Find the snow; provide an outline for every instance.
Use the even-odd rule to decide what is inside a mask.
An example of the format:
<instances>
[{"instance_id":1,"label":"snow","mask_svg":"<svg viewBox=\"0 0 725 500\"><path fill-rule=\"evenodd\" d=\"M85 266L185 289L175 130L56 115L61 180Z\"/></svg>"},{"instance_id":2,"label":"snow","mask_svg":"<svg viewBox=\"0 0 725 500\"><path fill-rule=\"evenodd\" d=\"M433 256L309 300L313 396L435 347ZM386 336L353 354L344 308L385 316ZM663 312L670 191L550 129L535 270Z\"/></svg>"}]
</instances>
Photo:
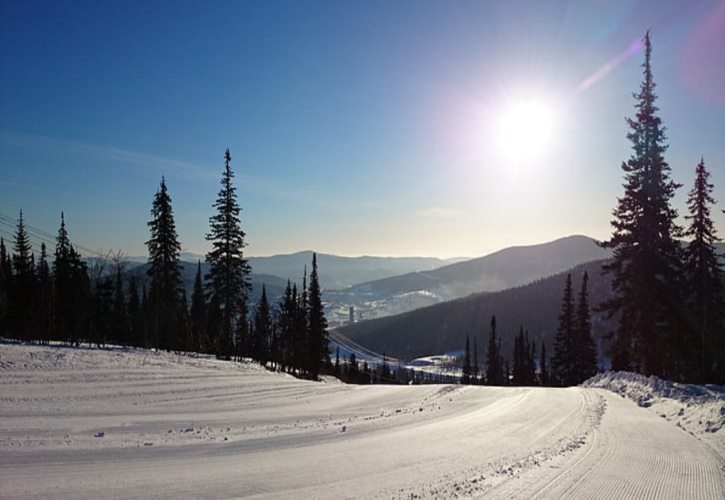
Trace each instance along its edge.
<instances>
[{"instance_id":1,"label":"snow","mask_svg":"<svg viewBox=\"0 0 725 500\"><path fill-rule=\"evenodd\" d=\"M149 498L211 497L386 498L481 496L500 498L601 498L624 497L724 498L723 460L709 444L633 402L606 389L583 387L565 389L439 385L415 386L351 386L327 377L323 383L298 380L288 375L272 373L253 363L235 363L134 349L115 348L102 350L47 346L10 345L0 343L0 493L1 497Z\"/></svg>"},{"instance_id":2,"label":"snow","mask_svg":"<svg viewBox=\"0 0 725 500\"><path fill-rule=\"evenodd\" d=\"M634 373L621 371L600 373L581 384L585 387L604 388L634 401L639 406L674 424L711 445L721 457L725 458L725 433L721 430L725 424L725 386L713 385L696 385L675 383L652 376L648 377Z\"/></svg>"}]
</instances>

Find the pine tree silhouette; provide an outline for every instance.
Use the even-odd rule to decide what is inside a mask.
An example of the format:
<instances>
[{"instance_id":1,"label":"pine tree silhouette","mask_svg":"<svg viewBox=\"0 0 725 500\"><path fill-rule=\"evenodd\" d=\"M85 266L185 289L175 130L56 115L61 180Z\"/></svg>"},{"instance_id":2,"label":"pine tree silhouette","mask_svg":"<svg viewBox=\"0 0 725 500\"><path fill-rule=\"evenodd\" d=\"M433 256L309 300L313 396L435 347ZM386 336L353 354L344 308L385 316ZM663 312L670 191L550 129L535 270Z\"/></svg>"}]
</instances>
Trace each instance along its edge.
<instances>
[{"instance_id":1,"label":"pine tree silhouette","mask_svg":"<svg viewBox=\"0 0 725 500\"><path fill-rule=\"evenodd\" d=\"M178 347L179 316L181 311L181 296L183 289L179 259L181 248L176 230L171 201L163 175L160 186L154 197L151 210L152 220L148 222L151 235L146 244L148 248L150 268L146 271L150 279L149 301L151 310L150 329L152 342L155 347L168 350Z\"/></svg>"},{"instance_id":2,"label":"pine tree silhouette","mask_svg":"<svg viewBox=\"0 0 725 500\"><path fill-rule=\"evenodd\" d=\"M210 230L205 238L212 243L212 250L205 256L211 267L206 278L209 294L213 299L210 304L220 308L217 313L220 320L217 331L209 331L216 343L218 356L231 358L235 333L241 328L246 330L248 295L250 287L249 276L251 270L243 254L243 250L246 246L245 233L242 229L239 216L241 211L237 201L236 190L232 182L234 175L231 168L231 155L228 148L225 153L225 167L221 181L221 187L216 201L213 206L217 211L209 220Z\"/></svg>"},{"instance_id":3,"label":"pine tree silhouette","mask_svg":"<svg viewBox=\"0 0 725 500\"><path fill-rule=\"evenodd\" d=\"M725 383L725 335L722 334L725 305L723 301L723 271L713 244L719 241L711 216L710 207L716 203L712 196L713 186L709 181L710 174L705 167L703 158L696 167L696 176L694 185L688 196L688 214L685 218L691 222L685 233L691 240L685 250L686 288L689 296L688 307L691 319L689 333L680 347L687 355L686 367L689 380L699 383Z\"/></svg>"},{"instance_id":4,"label":"pine tree silhouette","mask_svg":"<svg viewBox=\"0 0 725 500\"><path fill-rule=\"evenodd\" d=\"M677 354L673 348L681 321L681 252L677 239L682 233L676 223L677 211L669 205L679 185L670 179L670 168L663 156L667 148L664 127L657 113L655 89L651 68L651 45L648 31L644 38L645 59L643 65L643 80L639 93L635 94L637 111L635 117L627 120L629 130L627 137L632 144L632 156L622 164L625 179L623 196L618 199L612 222L613 234L603 245L613 250L613 257L604 267L604 271L611 276L614 297L604 304L602 310L619 321L612 335L611 357L613 369L636 369L647 375L652 374L666 377L675 375Z\"/></svg>"}]
</instances>

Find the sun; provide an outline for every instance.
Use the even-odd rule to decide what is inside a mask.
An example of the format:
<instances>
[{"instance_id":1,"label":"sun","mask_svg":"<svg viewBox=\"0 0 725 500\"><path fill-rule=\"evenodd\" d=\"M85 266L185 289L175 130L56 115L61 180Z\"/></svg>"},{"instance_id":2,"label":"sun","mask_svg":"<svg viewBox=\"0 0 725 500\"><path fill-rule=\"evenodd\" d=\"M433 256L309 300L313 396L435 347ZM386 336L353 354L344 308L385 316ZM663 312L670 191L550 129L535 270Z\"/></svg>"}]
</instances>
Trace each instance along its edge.
<instances>
[{"instance_id":1,"label":"sun","mask_svg":"<svg viewBox=\"0 0 725 500\"><path fill-rule=\"evenodd\" d=\"M554 107L541 100L520 99L509 103L503 109L496 127L497 145L502 156L516 163L534 163L548 152L556 135L556 131L558 124L558 117Z\"/></svg>"}]
</instances>

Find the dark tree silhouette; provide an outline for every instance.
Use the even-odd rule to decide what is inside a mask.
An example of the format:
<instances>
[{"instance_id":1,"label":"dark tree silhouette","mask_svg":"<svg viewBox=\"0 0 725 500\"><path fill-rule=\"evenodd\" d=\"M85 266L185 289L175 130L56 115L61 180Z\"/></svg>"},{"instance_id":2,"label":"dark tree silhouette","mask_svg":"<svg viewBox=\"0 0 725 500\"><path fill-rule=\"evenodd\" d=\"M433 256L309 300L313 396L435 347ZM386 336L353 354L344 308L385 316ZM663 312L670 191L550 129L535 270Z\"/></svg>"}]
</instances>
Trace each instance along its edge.
<instances>
[{"instance_id":1,"label":"dark tree silhouette","mask_svg":"<svg viewBox=\"0 0 725 500\"><path fill-rule=\"evenodd\" d=\"M205 238L212 243L212 250L205 256L211 267L206 278L208 290L212 299L209 306L219 307L217 314L220 320L216 331L208 331L216 343L218 355L227 358L232 356L234 336L241 328L246 330L247 323L246 318L247 314L248 294L250 288L249 275L252 271L242 253L246 245L244 232L241 228L239 215L241 210L237 202L236 189L232 183L234 175L231 169L231 155L227 148L225 155L225 167L221 181L221 187L216 201L213 206L217 211L209 220L210 230Z\"/></svg>"},{"instance_id":2,"label":"dark tree silhouette","mask_svg":"<svg viewBox=\"0 0 725 500\"><path fill-rule=\"evenodd\" d=\"M11 334L17 338L24 340L31 340L33 333L32 326L34 315L37 280L31 244L25 226L22 210L21 209L16 227L12 258L12 274L11 274L8 312Z\"/></svg>"},{"instance_id":3,"label":"dark tree silhouette","mask_svg":"<svg viewBox=\"0 0 725 500\"><path fill-rule=\"evenodd\" d=\"M488 385L503 385L504 380L503 373L503 368L500 350L501 346L500 338L498 338L496 328L496 319L494 315L491 320L488 346L487 350L486 375L486 381Z\"/></svg>"},{"instance_id":4,"label":"dark tree silhouette","mask_svg":"<svg viewBox=\"0 0 725 500\"><path fill-rule=\"evenodd\" d=\"M470 342L469 337L467 334L464 352L462 370L462 376L461 383L466 384L470 384L472 379L472 370L471 359Z\"/></svg>"},{"instance_id":5,"label":"dark tree silhouette","mask_svg":"<svg viewBox=\"0 0 725 500\"><path fill-rule=\"evenodd\" d=\"M552 360L552 374L557 385L567 386L576 384L575 364L576 366L575 349L574 308L571 274L567 274L558 326L555 339L555 349L554 356Z\"/></svg>"},{"instance_id":6,"label":"dark tree silhouette","mask_svg":"<svg viewBox=\"0 0 725 500\"><path fill-rule=\"evenodd\" d=\"M541 354L539 366L540 375L539 379L542 386L547 386L550 382L549 376L548 361L546 351L546 345L542 340L541 350Z\"/></svg>"},{"instance_id":7,"label":"dark tree silhouette","mask_svg":"<svg viewBox=\"0 0 725 500\"><path fill-rule=\"evenodd\" d=\"M149 268L147 273L150 278L150 287L149 298L151 311L150 326L152 342L155 347L169 350L178 347L179 318L181 311L181 295L183 291L180 270L179 257L181 249L176 230L170 198L164 178L162 177L160 188L154 196L151 212L152 220L148 222L151 236L146 243L149 253Z\"/></svg>"},{"instance_id":8,"label":"dark tree silhouette","mask_svg":"<svg viewBox=\"0 0 725 500\"><path fill-rule=\"evenodd\" d=\"M86 265L71 244L65 224L64 215L61 212L61 223L56 240L53 268L53 281L54 338L76 344L81 340L88 338L89 330L91 297L90 292L90 283Z\"/></svg>"},{"instance_id":9,"label":"dark tree silhouette","mask_svg":"<svg viewBox=\"0 0 725 500\"><path fill-rule=\"evenodd\" d=\"M205 352L210 352L211 350L206 338L207 308L206 304L201 271L201 262L198 261L192 293L191 299L190 320L190 336L192 344L198 350Z\"/></svg>"},{"instance_id":10,"label":"dark tree silhouette","mask_svg":"<svg viewBox=\"0 0 725 500\"><path fill-rule=\"evenodd\" d=\"M589 303L588 288L588 274L585 272L582 279L581 289L578 298L575 320L574 353L574 365L575 383L580 383L596 374L598 370L597 359L597 350L591 335L592 328Z\"/></svg>"},{"instance_id":11,"label":"dark tree silhouette","mask_svg":"<svg viewBox=\"0 0 725 500\"><path fill-rule=\"evenodd\" d=\"M310 280L307 301L308 299L308 318L309 324L308 341L310 357L310 363L309 370L312 378L316 379L323 367L329 363L329 343L327 329L327 321L325 317L321 294L321 287L319 281L316 253L313 253L312 270L310 276Z\"/></svg>"},{"instance_id":12,"label":"dark tree silhouette","mask_svg":"<svg viewBox=\"0 0 725 500\"><path fill-rule=\"evenodd\" d=\"M725 383L725 337L722 333L725 308L723 301L723 271L718 259L714 244L719 241L711 216L710 207L716 203L712 196L713 186L709 181L710 174L705 167L703 158L695 169L696 175L694 186L689 193L688 202L689 214L685 218L691 222L685 233L691 240L685 250L685 263L687 290L689 299L688 304L691 320L689 337L680 348L687 352L690 379L699 383Z\"/></svg>"},{"instance_id":13,"label":"dark tree silhouette","mask_svg":"<svg viewBox=\"0 0 725 500\"><path fill-rule=\"evenodd\" d=\"M602 245L613 250L613 257L602 269L612 277L613 297L604 304L602 309L611 317L618 317L618 326L612 334L611 356L613 369L636 369L647 375L652 374L667 377L676 377L676 354L672 348L681 320L679 291L681 284L681 252L677 239L682 233L676 223L677 211L669 205L679 185L670 179L670 168L663 156L667 148L664 127L657 113L655 89L651 68L651 45L648 31L644 38L645 59L643 65L643 81L639 92L635 94L637 111L635 118L627 120L629 130L627 137L632 143L632 156L622 164L625 179L623 196L619 198L612 219L613 235Z\"/></svg>"}]
</instances>

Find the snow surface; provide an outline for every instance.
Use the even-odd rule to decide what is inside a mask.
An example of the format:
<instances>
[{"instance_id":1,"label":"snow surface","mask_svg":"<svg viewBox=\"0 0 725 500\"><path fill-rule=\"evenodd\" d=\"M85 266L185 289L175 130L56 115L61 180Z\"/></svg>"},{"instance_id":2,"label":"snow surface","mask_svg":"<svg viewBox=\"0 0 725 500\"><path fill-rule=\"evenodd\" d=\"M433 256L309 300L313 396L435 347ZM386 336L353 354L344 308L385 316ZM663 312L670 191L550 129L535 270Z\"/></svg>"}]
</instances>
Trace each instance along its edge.
<instances>
[{"instance_id":1,"label":"snow surface","mask_svg":"<svg viewBox=\"0 0 725 500\"><path fill-rule=\"evenodd\" d=\"M322 383L297 380L288 375L271 373L252 363L235 363L134 349L91 349L0 344L0 497L162 498L255 496L297 498L381 497L394 498L484 496L495 498L724 498L724 460L708 443L607 389L574 387L568 389L439 385L417 386L351 386L328 378Z\"/></svg>"},{"instance_id":2,"label":"snow surface","mask_svg":"<svg viewBox=\"0 0 725 500\"><path fill-rule=\"evenodd\" d=\"M725 458L725 431L721 430L725 424L725 387L717 385L695 385L675 383L652 376L648 377L630 372L604 372L596 375L583 383L583 387L602 388L607 389L627 398L660 417L672 422L686 431L710 444L722 458Z\"/></svg>"}]
</instances>

